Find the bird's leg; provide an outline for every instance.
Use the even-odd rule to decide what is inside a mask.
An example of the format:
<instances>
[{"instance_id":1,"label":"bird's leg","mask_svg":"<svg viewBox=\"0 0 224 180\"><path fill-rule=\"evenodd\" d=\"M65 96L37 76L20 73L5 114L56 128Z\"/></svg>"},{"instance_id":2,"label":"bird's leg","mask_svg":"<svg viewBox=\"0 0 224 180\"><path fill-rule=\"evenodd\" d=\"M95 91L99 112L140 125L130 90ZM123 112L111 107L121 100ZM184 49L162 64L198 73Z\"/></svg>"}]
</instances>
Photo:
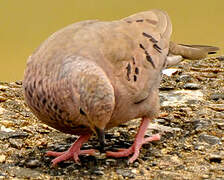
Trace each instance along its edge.
<instances>
[{"instance_id":1,"label":"bird's leg","mask_svg":"<svg viewBox=\"0 0 224 180\"><path fill-rule=\"evenodd\" d=\"M68 150L64 152L59 152L49 151L45 154L48 156L52 156L56 157L56 158L52 160L52 165L55 166L60 162L73 158L73 159L77 164L80 158L77 156L84 154L94 155L96 152L97 151L93 149L85 150L80 150L80 149L84 142L88 141L89 137L90 139L91 134L87 134L85 135L81 135L72 145Z\"/></svg>"},{"instance_id":2,"label":"bird's leg","mask_svg":"<svg viewBox=\"0 0 224 180\"><path fill-rule=\"evenodd\" d=\"M158 134L153 135L152 137L144 138L145 133L147 129L148 125L151 119L144 117L142 121L136 136L133 144L130 148L126 149L119 149L119 151L118 152L114 152L108 151L106 153L107 156L116 157L125 157L131 155L129 154L133 154L133 155L129 160L129 161L127 162L132 163L138 158L140 149L142 146L144 144L148 142L159 140L160 140L160 135Z\"/></svg>"}]
</instances>

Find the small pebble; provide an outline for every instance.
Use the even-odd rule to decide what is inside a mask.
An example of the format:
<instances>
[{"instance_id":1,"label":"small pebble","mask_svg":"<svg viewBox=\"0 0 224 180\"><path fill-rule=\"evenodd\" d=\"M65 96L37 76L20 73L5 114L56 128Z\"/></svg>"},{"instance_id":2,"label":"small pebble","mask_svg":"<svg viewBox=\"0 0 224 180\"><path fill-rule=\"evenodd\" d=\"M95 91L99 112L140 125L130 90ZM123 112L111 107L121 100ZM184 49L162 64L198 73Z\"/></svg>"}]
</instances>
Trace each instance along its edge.
<instances>
[{"instance_id":1,"label":"small pebble","mask_svg":"<svg viewBox=\"0 0 224 180\"><path fill-rule=\"evenodd\" d=\"M7 179L6 176L8 175L1 173L0 174L0 179L2 180L3 179ZM14 177L14 179L15 179L15 178Z\"/></svg>"},{"instance_id":2,"label":"small pebble","mask_svg":"<svg viewBox=\"0 0 224 180\"><path fill-rule=\"evenodd\" d=\"M177 170L181 170L185 168L186 167L182 164L180 165L178 165L174 168Z\"/></svg>"},{"instance_id":3,"label":"small pebble","mask_svg":"<svg viewBox=\"0 0 224 180\"><path fill-rule=\"evenodd\" d=\"M205 146L203 145L198 145L198 144L194 146L195 151L196 150L203 151L205 150Z\"/></svg>"},{"instance_id":4,"label":"small pebble","mask_svg":"<svg viewBox=\"0 0 224 180\"><path fill-rule=\"evenodd\" d=\"M116 174L119 174L123 176L125 178L126 177L131 178L135 178L136 175L132 172L130 171L132 170L126 169L119 169L115 171L118 173Z\"/></svg>"},{"instance_id":5,"label":"small pebble","mask_svg":"<svg viewBox=\"0 0 224 180\"><path fill-rule=\"evenodd\" d=\"M114 159L106 159L106 163L105 161L106 165L116 165L117 163L118 162Z\"/></svg>"},{"instance_id":6,"label":"small pebble","mask_svg":"<svg viewBox=\"0 0 224 180\"><path fill-rule=\"evenodd\" d=\"M96 170L92 172L94 173L92 174L100 175L104 175L104 172L100 170Z\"/></svg>"},{"instance_id":7,"label":"small pebble","mask_svg":"<svg viewBox=\"0 0 224 180\"><path fill-rule=\"evenodd\" d=\"M174 74L178 72L178 69L166 69L162 70L162 73L168 76L172 76Z\"/></svg>"},{"instance_id":8,"label":"small pebble","mask_svg":"<svg viewBox=\"0 0 224 180\"><path fill-rule=\"evenodd\" d=\"M152 162L151 166L156 166L158 164L156 162Z\"/></svg>"},{"instance_id":9,"label":"small pebble","mask_svg":"<svg viewBox=\"0 0 224 180\"><path fill-rule=\"evenodd\" d=\"M0 108L0 115L4 113L5 111L5 109L1 107Z\"/></svg>"},{"instance_id":10,"label":"small pebble","mask_svg":"<svg viewBox=\"0 0 224 180\"><path fill-rule=\"evenodd\" d=\"M202 176L203 179L208 179L209 177L209 175L205 174L203 175Z\"/></svg>"},{"instance_id":11,"label":"small pebble","mask_svg":"<svg viewBox=\"0 0 224 180\"><path fill-rule=\"evenodd\" d=\"M210 108L216 111L218 111L223 112L224 110L224 104L213 104L209 106Z\"/></svg>"},{"instance_id":12,"label":"small pebble","mask_svg":"<svg viewBox=\"0 0 224 180\"><path fill-rule=\"evenodd\" d=\"M19 80L15 82L15 84L20 85L22 85L22 81L20 80Z\"/></svg>"},{"instance_id":13,"label":"small pebble","mask_svg":"<svg viewBox=\"0 0 224 180\"><path fill-rule=\"evenodd\" d=\"M4 102L8 99L2 96L0 96L0 102Z\"/></svg>"},{"instance_id":14,"label":"small pebble","mask_svg":"<svg viewBox=\"0 0 224 180\"><path fill-rule=\"evenodd\" d=\"M21 149L23 145L23 140L21 139L11 139L10 137L9 141L12 147L19 149Z\"/></svg>"},{"instance_id":15,"label":"small pebble","mask_svg":"<svg viewBox=\"0 0 224 180\"><path fill-rule=\"evenodd\" d=\"M218 137L205 134L201 134L199 137L199 141L203 141L211 145L220 144L221 143L219 138Z\"/></svg>"},{"instance_id":16,"label":"small pebble","mask_svg":"<svg viewBox=\"0 0 224 180\"><path fill-rule=\"evenodd\" d=\"M185 82L185 83L190 81L192 78L190 75L181 75L178 80L181 82Z\"/></svg>"},{"instance_id":17,"label":"small pebble","mask_svg":"<svg viewBox=\"0 0 224 180\"><path fill-rule=\"evenodd\" d=\"M164 119L155 119L154 121L158 123L165 124L166 120Z\"/></svg>"},{"instance_id":18,"label":"small pebble","mask_svg":"<svg viewBox=\"0 0 224 180\"><path fill-rule=\"evenodd\" d=\"M170 161L176 164L182 164L182 162L180 158L179 159L177 155L174 155L170 157Z\"/></svg>"},{"instance_id":19,"label":"small pebble","mask_svg":"<svg viewBox=\"0 0 224 180\"><path fill-rule=\"evenodd\" d=\"M200 86L200 85L193 83L186 83L183 87L184 89L195 90L202 88Z\"/></svg>"},{"instance_id":20,"label":"small pebble","mask_svg":"<svg viewBox=\"0 0 224 180\"><path fill-rule=\"evenodd\" d=\"M224 56L220 56L215 59L218 59L220 61L224 61Z\"/></svg>"},{"instance_id":21,"label":"small pebble","mask_svg":"<svg viewBox=\"0 0 224 180\"><path fill-rule=\"evenodd\" d=\"M0 163L1 163L5 162L6 158L6 156L4 155L0 155Z\"/></svg>"},{"instance_id":22,"label":"small pebble","mask_svg":"<svg viewBox=\"0 0 224 180\"><path fill-rule=\"evenodd\" d=\"M145 171L142 169L140 169L140 174L143 175L145 174Z\"/></svg>"},{"instance_id":23,"label":"small pebble","mask_svg":"<svg viewBox=\"0 0 224 180\"><path fill-rule=\"evenodd\" d=\"M222 157L218 154L213 154L215 153L209 155L209 161L212 162L221 163L222 159Z\"/></svg>"},{"instance_id":24,"label":"small pebble","mask_svg":"<svg viewBox=\"0 0 224 180\"><path fill-rule=\"evenodd\" d=\"M7 86L0 85L0 91L5 91L9 88Z\"/></svg>"},{"instance_id":25,"label":"small pebble","mask_svg":"<svg viewBox=\"0 0 224 180\"><path fill-rule=\"evenodd\" d=\"M55 150L60 151L62 152L67 150L69 148L64 145L58 144L57 143L54 147Z\"/></svg>"},{"instance_id":26,"label":"small pebble","mask_svg":"<svg viewBox=\"0 0 224 180\"><path fill-rule=\"evenodd\" d=\"M140 163L136 162L132 165L137 168L139 165L139 164Z\"/></svg>"},{"instance_id":27,"label":"small pebble","mask_svg":"<svg viewBox=\"0 0 224 180\"><path fill-rule=\"evenodd\" d=\"M135 174L137 173L137 170L136 169L132 169L131 172Z\"/></svg>"},{"instance_id":28,"label":"small pebble","mask_svg":"<svg viewBox=\"0 0 224 180\"><path fill-rule=\"evenodd\" d=\"M224 99L224 94L222 93L213 93L215 94L211 94L210 97L211 100L216 100L216 101L220 99Z\"/></svg>"},{"instance_id":29,"label":"small pebble","mask_svg":"<svg viewBox=\"0 0 224 180\"><path fill-rule=\"evenodd\" d=\"M217 125L219 129L224 130L224 122L218 122Z\"/></svg>"},{"instance_id":30,"label":"small pebble","mask_svg":"<svg viewBox=\"0 0 224 180\"><path fill-rule=\"evenodd\" d=\"M118 180L124 180L123 176L119 174L118 176Z\"/></svg>"},{"instance_id":31,"label":"small pebble","mask_svg":"<svg viewBox=\"0 0 224 180\"><path fill-rule=\"evenodd\" d=\"M198 132L206 130L210 125L211 123L209 120L205 119L201 119L193 121L193 125L194 129Z\"/></svg>"},{"instance_id":32,"label":"small pebble","mask_svg":"<svg viewBox=\"0 0 224 180\"><path fill-rule=\"evenodd\" d=\"M28 168L35 168L40 166L40 164L39 160L31 160L27 162L26 165Z\"/></svg>"}]
</instances>

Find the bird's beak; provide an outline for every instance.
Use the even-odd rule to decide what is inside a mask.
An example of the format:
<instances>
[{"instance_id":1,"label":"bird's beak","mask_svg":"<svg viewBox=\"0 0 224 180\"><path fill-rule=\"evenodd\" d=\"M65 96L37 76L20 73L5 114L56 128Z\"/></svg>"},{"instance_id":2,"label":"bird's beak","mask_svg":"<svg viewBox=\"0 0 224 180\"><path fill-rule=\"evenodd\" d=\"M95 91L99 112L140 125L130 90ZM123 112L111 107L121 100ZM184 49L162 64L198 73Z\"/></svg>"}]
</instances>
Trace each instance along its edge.
<instances>
[{"instance_id":1,"label":"bird's beak","mask_svg":"<svg viewBox=\"0 0 224 180\"><path fill-rule=\"evenodd\" d=\"M98 139L100 143L101 148L104 149L105 141L105 135L104 130L97 127L95 127L96 132L98 136Z\"/></svg>"}]
</instances>

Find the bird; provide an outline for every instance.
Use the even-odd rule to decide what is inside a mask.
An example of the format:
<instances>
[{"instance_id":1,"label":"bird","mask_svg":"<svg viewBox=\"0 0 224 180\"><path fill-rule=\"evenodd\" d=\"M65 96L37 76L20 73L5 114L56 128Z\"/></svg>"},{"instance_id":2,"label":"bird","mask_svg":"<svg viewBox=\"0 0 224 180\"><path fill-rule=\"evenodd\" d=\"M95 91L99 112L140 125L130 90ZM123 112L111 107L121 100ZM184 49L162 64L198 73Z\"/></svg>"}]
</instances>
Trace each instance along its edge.
<instances>
[{"instance_id":1,"label":"bird","mask_svg":"<svg viewBox=\"0 0 224 180\"><path fill-rule=\"evenodd\" d=\"M72 159L76 162L79 162L79 156L84 154L93 155L98 151L94 149L81 150L83 143L87 142L92 135L97 135L100 145L104 147L105 137L105 131L134 119L141 118L141 123L132 146L127 149L120 149L117 152L107 151L105 155L113 157L126 157L131 156L128 162L132 163L138 158L142 145L149 142L160 140L161 136L159 133L146 138L144 136L148 126L151 121L158 116L160 107L159 102L159 86L161 78L161 71L168 66L176 64L185 59L200 59L204 58L209 54L215 53L219 48L214 46L192 45L178 44L171 41L172 25L170 18L166 11L155 9L137 13L121 19L112 21L86 20L69 25L54 33L39 46L28 59L24 75L23 85L25 101L37 118L44 123L62 132L80 136L67 151L63 152L48 151L46 155L55 157L52 161L53 166L66 160Z\"/></svg>"}]
</instances>

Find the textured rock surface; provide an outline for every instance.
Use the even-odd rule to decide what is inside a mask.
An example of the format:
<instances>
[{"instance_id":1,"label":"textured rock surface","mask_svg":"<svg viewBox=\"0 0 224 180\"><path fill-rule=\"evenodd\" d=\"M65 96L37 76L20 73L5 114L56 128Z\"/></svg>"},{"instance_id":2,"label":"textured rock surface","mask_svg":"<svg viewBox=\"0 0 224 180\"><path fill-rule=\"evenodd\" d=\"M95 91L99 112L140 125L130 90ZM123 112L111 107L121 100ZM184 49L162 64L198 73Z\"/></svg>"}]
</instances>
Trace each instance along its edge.
<instances>
[{"instance_id":1,"label":"textured rock surface","mask_svg":"<svg viewBox=\"0 0 224 180\"><path fill-rule=\"evenodd\" d=\"M58 168L51 168L50 162L52 158L44 156L45 151L50 150L65 151L77 137L61 133L39 122L24 103L22 93L21 82L11 83L0 83L0 95L5 100L0 103L0 177L5 179L14 178L23 179L29 177L36 179L58 178L61 179L128 179L198 179L202 178L207 179L224 179L224 131L223 126L224 112L222 108L224 104L223 98L211 98L211 94L224 94L224 71L223 73L224 62L213 58L211 59L196 61L184 61L175 67L181 70L177 73L170 77L164 75L160 86L162 90L160 95L162 104L160 117L155 120L155 125L147 131L147 136L157 132L166 132L161 141L149 144L143 146L138 160L131 165L127 165L127 158L114 159L105 157L105 154L99 154L95 157L91 156L80 156L80 164L76 164L72 161L67 161L59 164ZM131 121L127 124L112 129L106 133L107 149L112 151L112 148L129 147L132 143L140 121ZM187 83L194 83L200 85L200 90L187 90L192 92L199 92L200 96L195 96L194 100L187 100L187 94L184 100L183 94L179 94L182 104L172 104L172 98L168 98L169 94L176 94L174 103L178 97L175 92L182 92L183 85ZM83 147L85 149L98 147L98 142L95 136L91 138ZM163 91L165 86L171 86L173 90ZM206 138L211 140L212 146L204 140ZM179 80L183 78L190 77L186 80Z\"/></svg>"}]
</instances>

